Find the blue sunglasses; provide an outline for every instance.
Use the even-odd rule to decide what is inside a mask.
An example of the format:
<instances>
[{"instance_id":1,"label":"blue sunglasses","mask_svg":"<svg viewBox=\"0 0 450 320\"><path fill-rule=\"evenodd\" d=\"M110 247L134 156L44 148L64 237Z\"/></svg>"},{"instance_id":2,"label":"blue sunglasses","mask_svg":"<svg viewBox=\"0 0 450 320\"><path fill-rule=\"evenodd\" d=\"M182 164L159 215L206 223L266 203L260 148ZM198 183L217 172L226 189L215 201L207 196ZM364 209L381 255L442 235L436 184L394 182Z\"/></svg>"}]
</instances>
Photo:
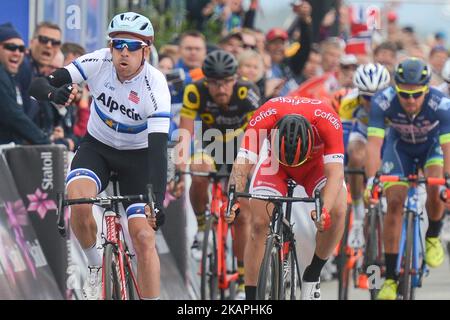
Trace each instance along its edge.
<instances>
[{"instance_id":1,"label":"blue sunglasses","mask_svg":"<svg viewBox=\"0 0 450 320\"><path fill-rule=\"evenodd\" d=\"M128 39L112 39L111 42L113 48L122 51L125 47L131 52L139 50L148 45L143 42L138 40Z\"/></svg>"}]
</instances>

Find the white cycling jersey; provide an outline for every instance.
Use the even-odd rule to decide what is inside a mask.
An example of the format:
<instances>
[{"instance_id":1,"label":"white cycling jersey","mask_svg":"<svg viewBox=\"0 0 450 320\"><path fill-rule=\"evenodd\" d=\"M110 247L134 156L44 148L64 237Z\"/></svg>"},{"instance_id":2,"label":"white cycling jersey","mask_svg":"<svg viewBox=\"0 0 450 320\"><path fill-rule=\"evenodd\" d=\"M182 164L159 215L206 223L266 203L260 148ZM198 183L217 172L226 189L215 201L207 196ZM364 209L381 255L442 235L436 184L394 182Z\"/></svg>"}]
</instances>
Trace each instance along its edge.
<instances>
[{"instance_id":1,"label":"white cycling jersey","mask_svg":"<svg viewBox=\"0 0 450 320\"><path fill-rule=\"evenodd\" d=\"M146 62L142 71L132 79L123 83L118 80L116 71L112 61L111 49L105 48L80 57L69 65L65 67L70 73L73 83L87 82L92 97L91 112L87 128L88 133L96 139L105 144L119 150L129 150L142 149L148 146L148 133L168 133L170 127L171 99L168 86L164 75L158 70Z\"/></svg>"}]
</instances>

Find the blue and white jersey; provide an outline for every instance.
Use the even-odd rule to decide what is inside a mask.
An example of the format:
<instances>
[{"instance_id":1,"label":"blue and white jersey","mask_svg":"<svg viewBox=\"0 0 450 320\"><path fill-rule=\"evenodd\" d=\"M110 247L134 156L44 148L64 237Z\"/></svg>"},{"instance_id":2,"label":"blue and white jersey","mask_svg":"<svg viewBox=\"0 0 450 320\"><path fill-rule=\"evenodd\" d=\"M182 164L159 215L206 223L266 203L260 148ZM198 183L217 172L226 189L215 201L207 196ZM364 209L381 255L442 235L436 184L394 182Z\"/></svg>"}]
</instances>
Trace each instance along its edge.
<instances>
[{"instance_id":1,"label":"blue and white jersey","mask_svg":"<svg viewBox=\"0 0 450 320\"><path fill-rule=\"evenodd\" d=\"M171 98L166 79L161 72L146 62L141 72L129 81L120 82L113 64L110 49L106 48L80 57L69 65L65 67L69 72L74 83L80 83L84 81L88 84L92 98L91 111L87 129L88 133L102 143L119 150L131 150L148 148L148 133L168 133L170 127L171 105Z\"/></svg>"},{"instance_id":2,"label":"blue and white jersey","mask_svg":"<svg viewBox=\"0 0 450 320\"><path fill-rule=\"evenodd\" d=\"M375 95L372 99L369 121L368 136L375 136L383 138L385 133L386 120L391 128L389 134L397 135L401 140L407 143L412 144L430 143L434 138L439 137L440 144L450 142L450 99L434 88L430 88L424 100L421 111L416 116L411 116L406 113L400 104L399 99L394 88L390 87Z\"/></svg>"}]
</instances>

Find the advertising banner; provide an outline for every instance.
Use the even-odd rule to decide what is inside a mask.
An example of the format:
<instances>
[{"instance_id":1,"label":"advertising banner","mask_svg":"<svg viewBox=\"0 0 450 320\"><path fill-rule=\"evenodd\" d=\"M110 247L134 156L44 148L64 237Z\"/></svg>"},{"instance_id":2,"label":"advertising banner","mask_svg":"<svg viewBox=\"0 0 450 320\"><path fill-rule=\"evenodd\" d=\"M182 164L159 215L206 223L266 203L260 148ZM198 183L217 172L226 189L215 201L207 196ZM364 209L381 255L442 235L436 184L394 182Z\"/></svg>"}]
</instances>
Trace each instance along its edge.
<instances>
[{"instance_id":1,"label":"advertising banner","mask_svg":"<svg viewBox=\"0 0 450 320\"><path fill-rule=\"evenodd\" d=\"M20 197L11 174L4 158L0 156L0 299L25 299L29 300L44 299L62 299L62 296L42 249L40 242L37 238L30 220L29 212L27 212L27 206ZM26 174L27 170L23 172Z\"/></svg>"},{"instance_id":2,"label":"advertising banner","mask_svg":"<svg viewBox=\"0 0 450 320\"><path fill-rule=\"evenodd\" d=\"M6 158L21 198L23 199L25 212L31 221L46 258L62 293L66 291L67 247L66 241L60 235L57 230L56 223L56 194L64 190L66 154L64 147L52 145L53 146L26 146L14 148L5 152Z\"/></svg>"}]
</instances>

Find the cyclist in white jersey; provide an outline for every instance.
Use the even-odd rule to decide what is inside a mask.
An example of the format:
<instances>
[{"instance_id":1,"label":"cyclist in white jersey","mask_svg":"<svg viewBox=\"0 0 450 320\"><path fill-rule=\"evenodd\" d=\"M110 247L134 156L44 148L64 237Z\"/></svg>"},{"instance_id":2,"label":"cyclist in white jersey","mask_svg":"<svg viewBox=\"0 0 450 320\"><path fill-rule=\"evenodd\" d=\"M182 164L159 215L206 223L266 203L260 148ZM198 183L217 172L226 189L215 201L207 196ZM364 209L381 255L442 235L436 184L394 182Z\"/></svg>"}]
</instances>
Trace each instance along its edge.
<instances>
[{"instance_id":1,"label":"cyclist in white jersey","mask_svg":"<svg viewBox=\"0 0 450 320\"><path fill-rule=\"evenodd\" d=\"M155 230L164 223L163 201L166 188L167 172L167 145L170 122L170 95L167 83L163 74L146 62L154 36L152 24L148 18L132 12L116 15L110 23L108 33L110 40L109 47L83 56L64 68L57 70L47 78L38 78L31 85L30 94L39 100L48 100L60 105L69 105L77 91L76 84L86 81L92 94L91 112L87 129L88 133L78 149L71 166L71 170L66 180L67 194L70 199L77 198L94 197L106 188L112 171L117 173L121 194L144 194L148 183L152 184L155 197L155 217L151 217L149 207L144 203L130 203L124 204L127 213L129 232L136 252L138 269L138 282L142 297L146 299L159 299L160 291L160 265L155 243ZM72 206L71 225L74 233L84 250L88 259L89 269L88 278L83 289L87 299L98 299L101 294L101 269L102 261L96 247L96 238L97 228L92 213L92 205Z\"/></svg>"}]
</instances>

